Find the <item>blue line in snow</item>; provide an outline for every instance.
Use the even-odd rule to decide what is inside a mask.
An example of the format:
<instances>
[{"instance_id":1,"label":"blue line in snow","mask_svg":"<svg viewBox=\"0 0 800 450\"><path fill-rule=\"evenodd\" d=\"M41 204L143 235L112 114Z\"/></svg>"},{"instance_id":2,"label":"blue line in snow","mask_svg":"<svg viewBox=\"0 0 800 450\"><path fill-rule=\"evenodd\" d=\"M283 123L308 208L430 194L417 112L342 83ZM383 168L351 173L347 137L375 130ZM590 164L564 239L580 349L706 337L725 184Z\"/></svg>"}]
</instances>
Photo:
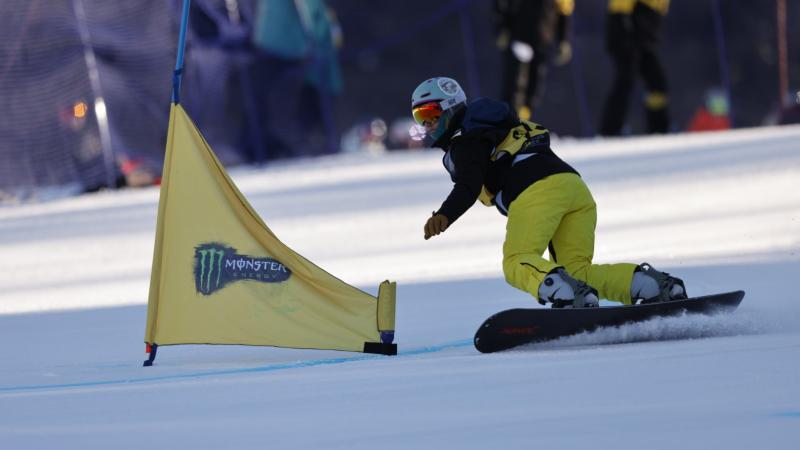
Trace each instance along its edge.
<instances>
[{"instance_id":1,"label":"blue line in snow","mask_svg":"<svg viewBox=\"0 0 800 450\"><path fill-rule=\"evenodd\" d=\"M774 417L795 418L800 418L800 411L789 411L785 412L782 412L773 414L772 416Z\"/></svg>"},{"instance_id":2,"label":"blue line in snow","mask_svg":"<svg viewBox=\"0 0 800 450\"><path fill-rule=\"evenodd\" d=\"M0 386L0 393L26 392L75 388L97 387L113 385L121 385L165 381L195 379L213 376L218 376L270 372L310 367L332 365L354 362L383 359L388 360L399 357L427 354L472 345L473 341L468 339L432 346L418 348L405 351L400 351L396 357L391 357L380 355L365 355L349 357L320 359L287 363L274 364L258 367L179 374L123 379L56 384L9 386Z\"/></svg>"}]
</instances>

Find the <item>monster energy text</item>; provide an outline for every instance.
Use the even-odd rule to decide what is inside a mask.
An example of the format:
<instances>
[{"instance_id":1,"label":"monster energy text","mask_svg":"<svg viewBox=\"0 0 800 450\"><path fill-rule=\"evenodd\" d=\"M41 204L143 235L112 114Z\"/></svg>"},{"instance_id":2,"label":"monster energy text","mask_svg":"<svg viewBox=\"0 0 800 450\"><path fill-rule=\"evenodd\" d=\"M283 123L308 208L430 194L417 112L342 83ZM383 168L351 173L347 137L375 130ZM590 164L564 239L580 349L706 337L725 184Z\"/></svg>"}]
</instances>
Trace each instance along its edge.
<instances>
[{"instance_id":1,"label":"monster energy text","mask_svg":"<svg viewBox=\"0 0 800 450\"><path fill-rule=\"evenodd\" d=\"M286 281L291 275L291 271L284 265L278 261L270 258L241 255L234 248L218 243L205 243L195 247L194 273L197 292L205 295L209 295L223 288L229 283L239 280L250 280L268 283L274 283Z\"/></svg>"}]
</instances>

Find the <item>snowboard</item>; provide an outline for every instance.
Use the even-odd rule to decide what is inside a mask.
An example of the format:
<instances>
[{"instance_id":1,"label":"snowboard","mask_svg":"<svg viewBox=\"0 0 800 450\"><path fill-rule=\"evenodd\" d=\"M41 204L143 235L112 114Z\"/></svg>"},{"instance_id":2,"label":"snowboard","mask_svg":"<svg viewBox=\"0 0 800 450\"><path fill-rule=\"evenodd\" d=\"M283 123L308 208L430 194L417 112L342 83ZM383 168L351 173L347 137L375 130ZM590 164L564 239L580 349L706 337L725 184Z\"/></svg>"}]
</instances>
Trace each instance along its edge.
<instances>
[{"instance_id":1,"label":"snowboard","mask_svg":"<svg viewBox=\"0 0 800 450\"><path fill-rule=\"evenodd\" d=\"M644 321L649 319L689 313L712 314L723 311L732 311L739 305L745 294L743 290L660 303L589 308L567 308L563 309L527 308L511 309L499 312L486 319L476 332L474 339L474 344L477 350L483 353L490 353L509 349L526 344L551 340L603 327L614 326Z\"/></svg>"}]
</instances>

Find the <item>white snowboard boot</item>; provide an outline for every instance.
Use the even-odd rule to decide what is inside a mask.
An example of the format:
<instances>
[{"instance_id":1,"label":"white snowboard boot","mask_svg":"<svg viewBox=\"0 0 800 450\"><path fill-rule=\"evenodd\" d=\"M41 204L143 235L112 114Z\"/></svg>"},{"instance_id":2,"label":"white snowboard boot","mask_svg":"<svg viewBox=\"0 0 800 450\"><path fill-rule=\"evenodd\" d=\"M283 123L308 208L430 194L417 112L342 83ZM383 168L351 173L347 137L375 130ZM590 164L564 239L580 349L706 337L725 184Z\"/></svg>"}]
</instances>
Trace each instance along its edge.
<instances>
[{"instance_id":1,"label":"white snowboard boot","mask_svg":"<svg viewBox=\"0 0 800 450\"><path fill-rule=\"evenodd\" d=\"M640 300L640 304L652 303L685 299L687 298L686 290L683 281L666 273L657 270L647 263L642 263L636 270L634 274L631 286L631 293L632 303L635 304Z\"/></svg>"},{"instance_id":2,"label":"white snowboard boot","mask_svg":"<svg viewBox=\"0 0 800 450\"><path fill-rule=\"evenodd\" d=\"M544 305L548 302L552 304L552 308L572 308L595 307L599 306L599 302L596 290L584 282L577 280L572 277L562 268L556 268L547 275L540 285L538 292L538 300L540 304Z\"/></svg>"}]
</instances>

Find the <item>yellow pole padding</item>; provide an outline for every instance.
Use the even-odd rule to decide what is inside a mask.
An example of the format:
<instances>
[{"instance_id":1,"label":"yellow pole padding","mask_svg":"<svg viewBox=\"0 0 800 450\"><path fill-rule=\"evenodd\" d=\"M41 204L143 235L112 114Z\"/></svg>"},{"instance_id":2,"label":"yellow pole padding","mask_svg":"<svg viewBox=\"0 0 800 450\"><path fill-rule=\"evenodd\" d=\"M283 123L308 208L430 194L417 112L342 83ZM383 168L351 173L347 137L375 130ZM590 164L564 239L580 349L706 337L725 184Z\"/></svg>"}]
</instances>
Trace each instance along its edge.
<instances>
[{"instance_id":1,"label":"yellow pole padding","mask_svg":"<svg viewBox=\"0 0 800 450\"><path fill-rule=\"evenodd\" d=\"M395 330L396 298L396 289L397 283L386 280L380 284L379 289L377 318L378 316L378 330L382 332Z\"/></svg>"}]
</instances>

